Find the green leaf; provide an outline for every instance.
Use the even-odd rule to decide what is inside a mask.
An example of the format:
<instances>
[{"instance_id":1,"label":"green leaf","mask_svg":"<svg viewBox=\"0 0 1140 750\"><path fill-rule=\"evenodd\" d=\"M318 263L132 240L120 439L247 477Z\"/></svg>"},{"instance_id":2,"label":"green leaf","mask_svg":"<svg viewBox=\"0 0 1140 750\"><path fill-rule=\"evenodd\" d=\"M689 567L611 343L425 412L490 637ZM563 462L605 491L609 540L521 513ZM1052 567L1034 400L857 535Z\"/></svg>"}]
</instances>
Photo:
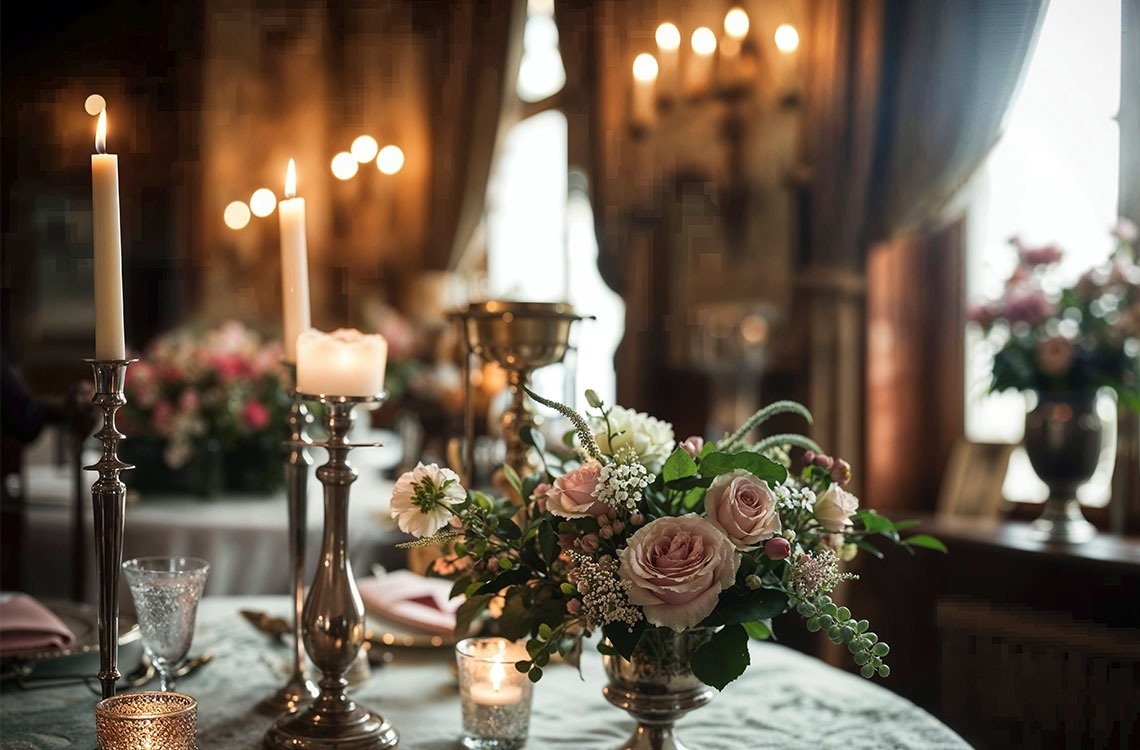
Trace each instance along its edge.
<instances>
[{"instance_id":1,"label":"green leaf","mask_svg":"<svg viewBox=\"0 0 1140 750\"><path fill-rule=\"evenodd\" d=\"M784 592L766 588L741 590L735 588L724 591L714 611L699 624L705 626L732 625L769 619L784 612L788 606L788 596Z\"/></svg>"},{"instance_id":2,"label":"green leaf","mask_svg":"<svg viewBox=\"0 0 1140 750\"><path fill-rule=\"evenodd\" d=\"M869 553L879 559L883 559L884 557L883 553L877 548L866 541L862 539L858 539L854 542L858 548Z\"/></svg>"},{"instance_id":3,"label":"green leaf","mask_svg":"<svg viewBox=\"0 0 1140 750\"><path fill-rule=\"evenodd\" d=\"M697 465L689 454L682 448L678 446L665 462L662 468L662 478L667 483L677 479L694 475L697 471Z\"/></svg>"},{"instance_id":4,"label":"green leaf","mask_svg":"<svg viewBox=\"0 0 1140 750\"><path fill-rule=\"evenodd\" d=\"M692 511L702 504L706 495L704 488L697 487L690 490L685 493L683 497L682 502L686 510Z\"/></svg>"},{"instance_id":5,"label":"green leaf","mask_svg":"<svg viewBox=\"0 0 1140 750\"><path fill-rule=\"evenodd\" d=\"M550 523L544 522L538 526L538 539L540 551L543 558L548 561L552 561L556 559L558 553L557 544L557 537Z\"/></svg>"},{"instance_id":6,"label":"green leaf","mask_svg":"<svg viewBox=\"0 0 1140 750\"><path fill-rule=\"evenodd\" d=\"M526 425L520 429L519 435L523 442L531 446L541 453L545 451L545 438L543 434L531 425Z\"/></svg>"},{"instance_id":7,"label":"green leaf","mask_svg":"<svg viewBox=\"0 0 1140 750\"><path fill-rule=\"evenodd\" d=\"M754 622L742 623L750 638L761 640L774 639L770 620L758 622Z\"/></svg>"},{"instance_id":8,"label":"green leaf","mask_svg":"<svg viewBox=\"0 0 1140 750\"><path fill-rule=\"evenodd\" d=\"M521 639L529 635L532 616L523 596L516 595L506 597L502 613L497 621L500 635L512 641Z\"/></svg>"},{"instance_id":9,"label":"green leaf","mask_svg":"<svg viewBox=\"0 0 1140 750\"><path fill-rule=\"evenodd\" d=\"M456 579L450 591L449 598L455 598L465 593L467 588L471 582L471 576L468 574Z\"/></svg>"},{"instance_id":10,"label":"green leaf","mask_svg":"<svg viewBox=\"0 0 1140 750\"><path fill-rule=\"evenodd\" d=\"M717 452L712 453L702 458L700 465L701 474L706 477L729 473L737 469L744 469L772 485L781 483L787 478L787 472L784 467L760 454L746 451L732 454Z\"/></svg>"},{"instance_id":11,"label":"green leaf","mask_svg":"<svg viewBox=\"0 0 1140 750\"><path fill-rule=\"evenodd\" d=\"M729 683L741 675L750 663L748 648L748 634L743 625L735 624L726 627L715 634L708 642L697 649L692 655L691 664L694 675L706 684L721 690Z\"/></svg>"},{"instance_id":12,"label":"green leaf","mask_svg":"<svg viewBox=\"0 0 1140 750\"><path fill-rule=\"evenodd\" d=\"M459 606L456 612L456 623L454 633L457 638L466 638L470 632L471 626L475 619L485 611L492 596L491 594L470 596Z\"/></svg>"},{"instance_id":13,"label":"green leaf","mask_svg":"<svg viewBox=\"0 0 1140 750\"><path fill-rule=\"evenodd\" d=\"M524 582L529 578L530 574L527 570L521 567L517 567L502 573L490 581L479 587L476 592L477 595L486 594L496 594L502 589L506 587L519 584Z\"/></svg>"},{"instance_id":14,"label":"green leaf","mask_svg":"<svg viewBox=\"0 0 1140 750\"><path fill-rule=\"evenodd\" d=\"M920 547L948 553L947 547L938 539L928 534L920 534L905 538L904 543L909 546Z\"/></svg>"},{"instance_id":15,"label":"green leaf","mask_svg":"<svg viewBox=\"0 0 1140 750\"><path fill-rule=\"evenodd\" d=\"M631 657L638 643L648 627L645 621L641 620L631 627L622 622L616 622L605 625L602 629L604 635L618 654L627 659Z\"/></svg>"},{"instance_id":16,"label":"green leaf","mask_svg":"<svg viewBox=\"0 0 1140 750\"><path fill-rule=\"evenodd\" d=\"M882 533L886 533L896 528L890 519L880 515L875 511L871 509L862 509L856 512L855 517L863 526L868 534Z\"/></svg>"},{"instance_id":17,"label":"green leaf","mask_svg":"<svg viewBox=\"0 0 1140 750\"><path fill-rule=\"evenodd\" d=\"M524 497L523 492L522 483L516 471L508 464L502 464L502 470L504 475L511 487L518 493L520 497Z\"/></svg>"},{"instance_id":18,"label":"green leaf","mask_svg":"<svg viewBox=\"0 0 1140 750\"><path fill-rule=\"evenodd\" d=\"M712 482L715 477L711 476L690 476L673 480L665 484L667 489L681 491L688 491L697 488L707 488Z\"/></svg>"}]
</instances>

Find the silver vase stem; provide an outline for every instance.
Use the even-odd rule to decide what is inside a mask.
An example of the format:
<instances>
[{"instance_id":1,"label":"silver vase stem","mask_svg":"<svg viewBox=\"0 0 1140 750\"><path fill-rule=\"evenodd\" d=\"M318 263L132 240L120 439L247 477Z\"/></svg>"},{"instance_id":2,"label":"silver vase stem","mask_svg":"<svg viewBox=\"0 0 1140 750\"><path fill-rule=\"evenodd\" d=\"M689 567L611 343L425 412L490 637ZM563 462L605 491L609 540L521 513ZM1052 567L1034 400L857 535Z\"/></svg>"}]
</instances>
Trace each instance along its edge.
<instances>
[{"instance_id":1,"label":"silver vase stem","mask_svg":"<svg viewBox=\"0 0 1140 750\"><path fill-rule=\"evenodd\" d=\"M116 683L121 676L118 667L120 569L122 560L126 487L120 477L120 472L134 467L120 460L117 454L118 443L125 436L116 428L115 414L126 402L124 388L127 365L138 360L88 360L94 373L95 392L91 402L102 411L102 428L94 435L102 443L102 452L98 462L84 469L98 471L98 477L92 485L92 496L98 593L97 619L100 654L100 670L98 674L103 698L113 697L116 692Z\"/></svg>"},{"instance_id":2,"label":"silver vase stem","mask_svg":"<svg viewBox=\"0 0 1140 750\"><path fill-rule=\"evenodd\" d=\"M331 397L302 395L303 400L320 400L322 407L322 423L328 434L327 441L319 444L328 451L328 461L315 471L323 486L325 521L319 565L304 605L302 633L307 653L322 674L318 695L307 708L294 714L281 717L266 734L264 746L281 750L330 750L334 748L349 750L384 750L397 747L398 732L380 715L354 702L347 694L347 673L364 642L365 620L364 606L354 579L348 555L347 530L349 491L358 474L348 461L348 451L356 446L347 440L355 419L354 408L359 404L379 404L384 397Z\"/></svg>"},{"instance_id":3,"label":"silver vase stem","mask_svg":"<svg viewBox=\"0 0 1140 750\"><path fill-rule=\"evenodd\" d=\"M292 401L288 421L290 430L289 451L285 466L285 471L288 511L288 535L293 607L294 659L292 672L286 684L258 705L262 713L273 715L296 712L305 703L316 697L318 689L305 675L306 656L302 630L304 598L304 568L306 556L307 516L307 493L310 467L312 462L308 449L312 442L307 433L307 428L312 419L304 402L294 388L290 389ZM287 363L292 383L296 382L295 365Z\"/></svg>"}]
</instances>

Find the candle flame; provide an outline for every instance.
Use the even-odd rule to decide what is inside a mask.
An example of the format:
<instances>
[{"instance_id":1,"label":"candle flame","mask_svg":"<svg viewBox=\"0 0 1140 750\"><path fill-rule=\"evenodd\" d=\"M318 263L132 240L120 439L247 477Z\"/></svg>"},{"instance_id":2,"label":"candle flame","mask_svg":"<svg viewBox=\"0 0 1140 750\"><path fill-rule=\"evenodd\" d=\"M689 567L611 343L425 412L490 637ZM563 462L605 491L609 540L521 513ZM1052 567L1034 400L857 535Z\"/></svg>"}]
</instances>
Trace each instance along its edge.
<instances>
[{"instance_id":1,"label":"candle flame","mask_svg":"<svg viewBox=\"0 0 1140 750\"><path fill-rule=\"evenodd\" d=\"M489 672L489 677L491 681L493 690L497 693L501 691L501 687L502 683L505 678L505 670L502 662L501 657L497 657Z\"/></svg>"},{"instance_id":2,"label":"candle flame","mask_svg":"<svg viewBox=\"0 0 1140 750\"><path fill-rule=\"evenodd\" d=\"M107 128L106 109L100 111L96 129L95 140L95 147L98 154L106 154L106 134Z\"/></svg>"},{"instance_id":3,"label":"candle flame","mask_svg":"<svg viewBox=\"0 0 1140 750\"><path fill-rule=\"evenodd\" d=\"M294 198L296 194L296 170L294 160L290 159L288 163L285 185L285 198L290 199Z\"/></svg>"}]
</instances>

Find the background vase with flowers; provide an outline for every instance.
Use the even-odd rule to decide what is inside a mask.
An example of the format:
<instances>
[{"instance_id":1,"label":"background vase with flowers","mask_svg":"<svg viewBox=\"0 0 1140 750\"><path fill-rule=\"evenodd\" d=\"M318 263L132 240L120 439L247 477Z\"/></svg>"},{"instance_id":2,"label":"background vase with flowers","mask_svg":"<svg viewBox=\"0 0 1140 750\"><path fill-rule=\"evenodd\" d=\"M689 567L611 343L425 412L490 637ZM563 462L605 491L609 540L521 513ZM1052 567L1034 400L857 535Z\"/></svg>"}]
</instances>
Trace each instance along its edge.
<instances>
[{"instance_id":1,"label":"background vase with flowers","mask_svg":"<svg viewBox=\"0 0 1140 750\"><path fill-rule=\"evenodd\" d=\"M128 402L121 412L123 432L129 437L121 445L122 458L137 467L124 475L126 483L144 495L191 494L209 497L225 492L266 494L280 488L284 480L285 441L288 437L287 415L290 405L287 374L281 362L282 347L241 322L230 320L213 327L189 326L172 331L156 339L128 371L125 387Z\"/></svg>"},{"instance_id":2,"label":"background vase with flowers","mask_svg":"<svg viewBox=\"0 0 1140 750\"><path fill-rule=\"evenodd\" d=\"M1075 282L1064 286L1055 277L1064 253L1054 245L1029 247L1016 238L1009 240L1017 252L1017 263L999 298L973 306L969 315L970 323L982 332L994 355L989 392L1016 390L1027 394L1024 446L1034 470L1050 491L1042 513L1032 527L1045 540L1067 543L1084 541L1095 535L1095 528L1082 516L1076 490L1093 476L1101 455L1105 427L1097 409L1098 394L1111 391L1122 413L1140 412L1140 269L1136 253L1137 225L1123 218L1112 231L1115 248L1105 263L1086 270Z\"/></svg>"}]
</instances>

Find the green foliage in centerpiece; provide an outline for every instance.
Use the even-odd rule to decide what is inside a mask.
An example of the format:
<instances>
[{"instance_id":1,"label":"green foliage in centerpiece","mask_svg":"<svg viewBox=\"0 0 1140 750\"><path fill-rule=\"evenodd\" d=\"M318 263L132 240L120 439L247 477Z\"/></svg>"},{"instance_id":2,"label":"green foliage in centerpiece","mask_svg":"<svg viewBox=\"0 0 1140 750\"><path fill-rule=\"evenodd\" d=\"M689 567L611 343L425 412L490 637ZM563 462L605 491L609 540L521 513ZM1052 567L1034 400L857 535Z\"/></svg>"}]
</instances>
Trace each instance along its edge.
<instances>
[{"instance_id":1,"label":"green foliage in centerpiece","mask_svg":"<svg viewBox=\"0 0 1140 750\"><path fill-rule=\"evenodd\" d=\"M266 340L253 329L237 321L228 321L212 329L181 328L159 337L127 370L125 387L127 402L120 412L122 430L127 436L120 448L125 460L136 462L137 470L123 474L126 481L144 491L187 492L209 496L224 490L244 492L270 492L283 483L284 442L289 436L287 421L290 404L288 375L283 365L281 344Z\"/></svg>"},{"instance_id":2,"label":"green foliage in centerpiece","mask_svg":"<svg viewBox=\"0 0 1140 750\"><path fill-rule=\"evenodd\" d=\"M910 548L946 549L930 535L900 536L913 522L894 523L870 509L860 509L858 499L845 489L852 475L848 462L827 455L808 437L787 433L750 442L748 435L773 415L787 413L812 418L804 406L786 400L766 406L732 434L713 444L695 436L676 444L671 424L619 406L607 407L591 391L586 394L594 413L587 417L528 391L533 399L566 415L575 428L566 441L574 450L560 455L548 449L538 431L524 429L524 437L542 458L543 471L523 479L505 470L525 505L463 489L451 470L421 464L398 479L392 499L392 514L401 529L422 538L413 544L444 543L451 551L439 564L454 579L453 596L464 595L456 630L461 634L491 609L500 635L526 640L529 657L515 665L537 681L553 656L573 653L583 638L602 632L601 651L629 657L663 633L713 629L711 637L690 655L693 674L718 690L741 675L749 664L748 639L772 636L772 618L794 608L811 631L824 631L834 643L846 645L864 677L888 676L886 644L829 595L840 582L854 577L840 567L861 549L881 557L872 540L876 537ZM790 448L804 448L801 471L791 472Z\"/></svg>"}]
</instances>

